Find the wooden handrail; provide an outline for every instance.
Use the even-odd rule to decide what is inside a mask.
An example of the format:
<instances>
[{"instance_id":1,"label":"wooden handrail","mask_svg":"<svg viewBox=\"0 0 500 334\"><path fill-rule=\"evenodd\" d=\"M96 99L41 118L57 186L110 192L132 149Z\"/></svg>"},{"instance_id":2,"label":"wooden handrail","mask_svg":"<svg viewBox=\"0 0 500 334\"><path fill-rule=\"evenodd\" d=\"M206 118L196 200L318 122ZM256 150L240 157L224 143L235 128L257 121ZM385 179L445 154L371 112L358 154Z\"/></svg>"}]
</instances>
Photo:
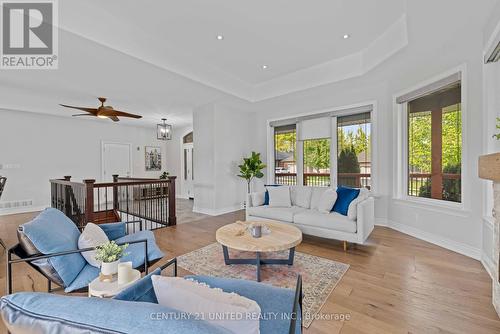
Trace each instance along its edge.
<instances>
[{"instance_id":1,"label":"wooden handrail","mask_svg":"<svg viewBox=\"0 0 500 334\"><path fill-rule=\"evenodd\" d=\"M171 182L171 180L165 180L161 179L153 180L149 179L147 180L141 180L125 182L119 181L121 182L112 182L96 183L94 184L94 188L102 188L109 187L122 186L143 185L156 184L163 183L167 184Z\"/></svg>"}]
</instances>

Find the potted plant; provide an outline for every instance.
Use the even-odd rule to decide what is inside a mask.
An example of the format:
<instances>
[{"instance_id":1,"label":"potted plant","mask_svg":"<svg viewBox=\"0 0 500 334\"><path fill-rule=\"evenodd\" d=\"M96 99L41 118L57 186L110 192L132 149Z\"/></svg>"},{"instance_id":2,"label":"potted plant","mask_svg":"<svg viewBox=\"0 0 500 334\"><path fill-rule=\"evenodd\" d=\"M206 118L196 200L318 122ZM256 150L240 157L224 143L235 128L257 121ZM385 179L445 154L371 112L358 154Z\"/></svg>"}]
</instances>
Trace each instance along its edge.
<instances>
[{"instance_id":1,"label":"potted plant","mask_svg":"<svg viewBox=\"0 0 500 334\"><path fill-rule=\"evenodd\" d=\"M101 261L101 273L104 275L112 275L117 273L120 260L125 255L124 251L128 246L128 244L121 245L117 245L114 241L110 241L106 243L96 247L96 254L95 258L97 261Z\"/></svg>"},{"instance_id":2,"label":"potted plant","mask_svg":"<svg viewBox=\"0 0 500 334\"><path fill-rule=\"evenodd\" d=\"M261 178L265 175L261 172L266 166L260 159L260 153L252 152L250 157L243 159L243 164L239 165L240 171L239 177L244 178L247 182L247 192L250 193L250 186L251 182L254 177Z\"/></svg>"},{"instance_id":3,"label":"potted plant","mask_svg":"<svg viewBox=\"0 0 500 334\"><path fill-rule=\"evenodd\" d=\"M164 180L168 179L169 174L170 173L166 171L162 173L159 178L162 179L166 179Z\"/></svg>"}]
</instances>

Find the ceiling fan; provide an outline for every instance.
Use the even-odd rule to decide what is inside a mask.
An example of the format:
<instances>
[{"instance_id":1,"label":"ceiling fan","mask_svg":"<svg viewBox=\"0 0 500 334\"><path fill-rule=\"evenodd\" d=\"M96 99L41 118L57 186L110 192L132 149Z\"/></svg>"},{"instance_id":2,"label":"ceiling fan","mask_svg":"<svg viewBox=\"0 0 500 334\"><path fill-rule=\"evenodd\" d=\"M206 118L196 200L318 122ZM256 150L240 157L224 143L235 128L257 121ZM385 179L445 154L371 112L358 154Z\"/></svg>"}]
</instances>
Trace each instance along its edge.
<instances>
[{"instance_id":1,"label":"ceiling fan","mask_svg":"<svg viewBox=\"0 0 500 334\"><path fill-rule=\"evenodd\" d=\"M71 116L92 116L102 118L108 118L114 121L114 122L118 122L119 120L118 116L123 117L135 118L137 119L142 118L142 116L124 112L115 109L111 106L105 106L104 104L107 98L102 97L97 97L101 104L98 108L93 108L79 107L62 104L59 104L64 107L76 109L81 110L87 112L84 114L76 114Z\"/></svg>"}]
</instances>

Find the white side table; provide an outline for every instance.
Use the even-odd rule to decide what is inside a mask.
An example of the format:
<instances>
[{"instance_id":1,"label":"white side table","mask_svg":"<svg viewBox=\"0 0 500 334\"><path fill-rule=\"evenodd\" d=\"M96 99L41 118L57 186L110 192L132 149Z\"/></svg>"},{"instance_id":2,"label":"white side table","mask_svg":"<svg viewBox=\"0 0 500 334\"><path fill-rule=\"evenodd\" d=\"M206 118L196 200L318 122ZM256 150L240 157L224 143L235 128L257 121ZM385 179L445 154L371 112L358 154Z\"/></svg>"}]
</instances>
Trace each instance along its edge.
<instances>
[{"instance_id":1,"label":"white side table","mask_svg":"<svg viewBox=\"0 0 500 334\"><path fill-rule=\"evenodd\" d=\"M108 297L113 297L123 290L137 281L141 278L141 274L139 270L133 269L133 279L129 282L125 284L118 284L117 275L114 275L112 281L100 281L99 277L95 278L88 286L88 297L93 297L91 296L103 298Z\"/></svg>"}]
</instances>

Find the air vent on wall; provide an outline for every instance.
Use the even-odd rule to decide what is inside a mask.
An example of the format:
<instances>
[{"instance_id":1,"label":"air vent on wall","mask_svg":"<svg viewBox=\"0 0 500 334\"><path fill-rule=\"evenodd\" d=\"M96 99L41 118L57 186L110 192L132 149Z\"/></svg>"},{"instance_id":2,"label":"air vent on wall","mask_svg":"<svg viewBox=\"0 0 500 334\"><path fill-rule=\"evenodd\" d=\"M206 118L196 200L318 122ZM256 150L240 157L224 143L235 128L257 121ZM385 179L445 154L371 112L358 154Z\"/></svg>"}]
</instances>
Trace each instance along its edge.
<instances>
[{"instance_id":1,"label":"air vent on wall","mask_svg":"<svg viewBox=\"0 0 500 334\"><path fill-rule=\"evenodd\" d=\"M500 40L496 45L496 46L491 49L491 51L486 54L485 59L485 63L487 63L496 62L500 60Z\"/></svg>"},{"instance_id":2,"label":"air vent on wall","mask_svg":"<svg viewBox=\"0 0 500 334\"><path fill-rule=\"evenodd\" d=\"M15 208L32 206L33 205L33 201L31 200L21 200L19 201L14 201L4 202L0 202L0 209L8 209Z\"/></svg>"}]
</instances>

